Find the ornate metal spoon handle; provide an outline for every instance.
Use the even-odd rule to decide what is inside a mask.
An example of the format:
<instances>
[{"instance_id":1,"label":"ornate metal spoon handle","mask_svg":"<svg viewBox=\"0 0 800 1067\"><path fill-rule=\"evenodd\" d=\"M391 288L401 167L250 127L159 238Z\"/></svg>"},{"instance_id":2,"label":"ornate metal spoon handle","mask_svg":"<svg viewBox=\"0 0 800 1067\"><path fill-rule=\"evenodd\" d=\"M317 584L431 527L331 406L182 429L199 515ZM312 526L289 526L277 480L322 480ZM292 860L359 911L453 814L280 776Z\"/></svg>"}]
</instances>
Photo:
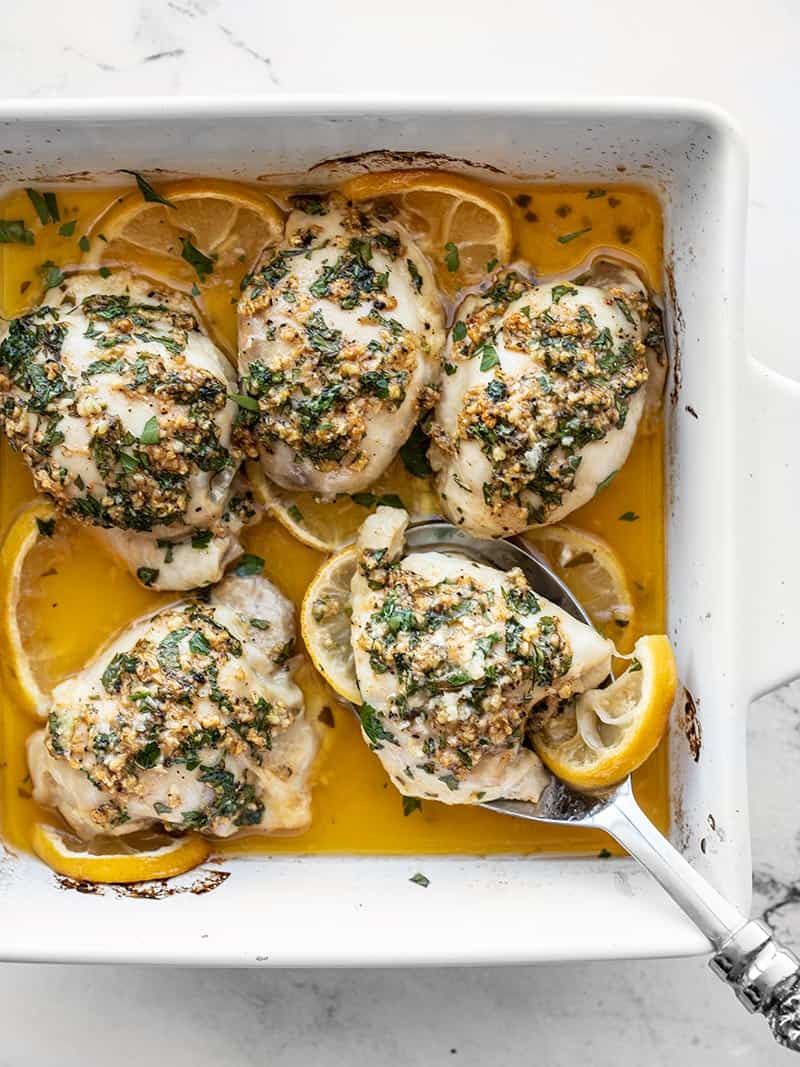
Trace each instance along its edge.
<instances>
[{"instance_id":1,"label":"ornate metal spoon handle","mask_svg":"<svg viewBox=\"0 0 800 1067\"><path fill-rule=\"evenodd\" d=\"M765 1016L777 1041L789 1049L800 1052L800 963L795 955L775 942L770 930L760 922L750 921L702 878L659 832L640 809L629 788L620 790L614 801L591 816L591 822L609 833L648 870L710 940L716 951L710 962L711 969L731 986L740 1002L751 1012L759 1012Z\"/></svg>"},{"instance_id":2,"label":"ornate metal spoon handle","mask_svg":"<svg viewBox=\"0 0 800 1067\"><path fill-rule=\"evenodd\" d=\"M731 986L740 1002L751 1012L759 1012L765 1015L777 1041L788 1048L800 1052L800 963L794 953L776 943L769 929L761 923L752 919L734 933L720 948L710 962L711 969Z\"/></svg>"}]
</instances>

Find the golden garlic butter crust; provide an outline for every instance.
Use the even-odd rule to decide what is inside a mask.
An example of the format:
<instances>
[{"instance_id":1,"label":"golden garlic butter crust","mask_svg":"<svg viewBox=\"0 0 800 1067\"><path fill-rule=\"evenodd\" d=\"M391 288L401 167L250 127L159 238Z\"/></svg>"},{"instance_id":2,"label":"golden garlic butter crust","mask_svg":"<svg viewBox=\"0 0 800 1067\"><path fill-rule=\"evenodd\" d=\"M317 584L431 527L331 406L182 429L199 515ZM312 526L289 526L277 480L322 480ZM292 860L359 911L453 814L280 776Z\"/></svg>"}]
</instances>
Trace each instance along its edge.
<instances>
[{"instance_id":1,"label":"golden garlic butter crust","mask_svg":"<svg viewBox=\"0 0 800 1067\"><path fill-rule=\"evenodd\" d=\"M46 303L4 325L0 331L0 420L10 442L30 466L37 489L48 494L62 512L96 529L145 585L165 589L186 589L219 579L226 561L239 552L237 534L243 520L253 516L249 495L235 480L241 457L233 446L233 429L238 407L228 396L237 388L233 370L199 325L192 303L178 293L117 271L106 279L94 274L76 274L48 293Z\"/></svg>"},{"instance_id":2,"label":"golden garlic butter crust","mask_svg":"<svg viewBox=\"0 0 800 1067\"><path fill-rule=\"evenodd\" d=\"M487 291L466 298L451 329L444 355L441 394L435 413L431 459L444 513L455 523L480 536L508 536L538 524L555 522L584 503L622 466L630 450L645 403L645 384L648 378L647 344L650 310L644 286L630 269L599 262L580 283L564 282L535 285L515 271L498 273Z\"/></svg>"},{"instance_id":3,"label":"golden garlic butter crust","mask_svg":"<svg viewBox=\"0 0 800 1067\"><path fill-rule=\"evenodd\" d=\"M365 212L333 194L327 197L297 196L280 245L268 248L250 278L239 308L239 363L241 390L259 455L267 474L282 487L310 490L326 496L364 489L385 470L421 415L434 401L439 355L443 342L443 318L438 291L429 265L404 228L392 218Z\"/></svg>"},{"instance_id":4,"label":"golden garlic butter crust","mask_svg":"<svg viewBox=\"0 0 800 1067\"><path fill-rule=\"evenodd\" d=\"M310 771L317 748L316 734L305 718L303 695L293 679L294 618L292 605L264 577L229 577L207 595L175 602L130 626L76 675L57 686L52 694L46 729L34 734L27 747L36 800L58 808L76 832L87 839L97 834L124 834L161 825L169 829L192 829L223 838L241 829L267 831L304 829L310 821Z\"/></svg>"}]
</instances>

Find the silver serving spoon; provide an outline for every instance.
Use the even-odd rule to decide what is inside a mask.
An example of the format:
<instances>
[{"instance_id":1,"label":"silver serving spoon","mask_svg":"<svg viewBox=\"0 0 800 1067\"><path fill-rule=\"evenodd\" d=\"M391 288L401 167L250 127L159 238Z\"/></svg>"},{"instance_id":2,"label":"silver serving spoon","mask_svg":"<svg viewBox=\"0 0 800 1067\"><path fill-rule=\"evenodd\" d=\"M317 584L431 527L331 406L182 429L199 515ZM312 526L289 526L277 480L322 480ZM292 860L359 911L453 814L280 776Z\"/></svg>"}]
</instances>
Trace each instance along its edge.
<instances>
[{"instance_id":1,"label":"silver serving spoon","mask_svg":"<svg viewBox=\"0 0 800 1067\"><path fill-rule=\"evenodd\" d=\"M613 789L596 793L578 793L554 776L536 803L498 800L481 805L499 813L536 822L579 826L604 830L620 843L661 885L705 935L716 950L709 964L715 973L726 981L749 1011L764 1013L779 1044L800 1052L800 963L793 953L777 944L765 924L750 920L701 877L648 819L634 798L630 776ZM435 550L461 554L504 571L519 566L534 590L577 618L590 624L587 614L563 582L531 547L503 540L480 540L445 522L433 521L410 527L405 538L409 548L419 552Z\"/></svg>"}]
</instances>

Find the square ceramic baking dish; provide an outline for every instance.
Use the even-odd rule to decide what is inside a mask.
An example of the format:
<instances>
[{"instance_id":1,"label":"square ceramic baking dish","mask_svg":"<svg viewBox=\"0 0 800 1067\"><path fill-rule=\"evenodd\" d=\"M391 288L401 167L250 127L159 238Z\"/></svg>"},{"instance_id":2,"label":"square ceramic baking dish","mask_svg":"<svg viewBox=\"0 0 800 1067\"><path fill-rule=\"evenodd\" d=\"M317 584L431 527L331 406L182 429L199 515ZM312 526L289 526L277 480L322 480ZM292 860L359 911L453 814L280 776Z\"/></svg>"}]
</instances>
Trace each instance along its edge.
<instances>
[{"instance_id":1,"label":"square ceramic baking dish","mask_svg":"<svg viewBox=\"0 0 800 1067\"><path fill-rule=\"evenodd\" d=\"M746 165L741 141L727 118L711 108L686 102L641 101L449 103L442 101L342 101L272 98L249 100L171 100L20 102L0 105L0 180L7 184L111 173L120 167L255 180L264 175L297 175L316 167L318 177L343 177L368 167L439 166L468 173L603 182L621 178L654 187L664 207L671 370L668 386L668 616L682 678L693 697L675 718L671 740L672 840L713 884L746 911L750 884L744 718L751 697L790 676L800 657L794 645L800 598L800 567L792 575L798 457L791 440L800 412L799 388L750 359L744 348L742 292ZM706 951L708 944L656 885L630 861L552 858L441 858L263 857L227 862L151 900L108 889L96 894L64 890L46 867L27 856L6 854L0 866L0 958L26 960L149 961L202 964L340 965L493 963L688 954ZM421 867L432 883L425 892L407 879Z\"/></svg>"}]
</instances>

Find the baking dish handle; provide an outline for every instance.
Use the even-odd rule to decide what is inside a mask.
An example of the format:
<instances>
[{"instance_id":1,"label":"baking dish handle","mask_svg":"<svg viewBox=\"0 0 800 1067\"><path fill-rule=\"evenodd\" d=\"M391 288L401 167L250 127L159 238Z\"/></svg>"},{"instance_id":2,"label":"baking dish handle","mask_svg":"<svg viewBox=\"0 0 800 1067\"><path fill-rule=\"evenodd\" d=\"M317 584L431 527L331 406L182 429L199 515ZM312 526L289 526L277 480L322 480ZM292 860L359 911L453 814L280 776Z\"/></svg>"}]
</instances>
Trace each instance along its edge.
<instances>
[{"instance_id":1,"label":"baking dish handle","mask_svg":"<svg viewBox=\"0 0 800 1067\"><path fill-rule=\"evenodd\" d=\"M736 573L743 595L736 596L738 604L744 611L744 618L736 623L743 642L739 649L739 661L746 674L750 699L754 699L800 675L800 466L800 383L773 371L749 356L738 409L740 422L736 432L739 477L738 494L739 502Z\"/></svg>"}]
</instances>

